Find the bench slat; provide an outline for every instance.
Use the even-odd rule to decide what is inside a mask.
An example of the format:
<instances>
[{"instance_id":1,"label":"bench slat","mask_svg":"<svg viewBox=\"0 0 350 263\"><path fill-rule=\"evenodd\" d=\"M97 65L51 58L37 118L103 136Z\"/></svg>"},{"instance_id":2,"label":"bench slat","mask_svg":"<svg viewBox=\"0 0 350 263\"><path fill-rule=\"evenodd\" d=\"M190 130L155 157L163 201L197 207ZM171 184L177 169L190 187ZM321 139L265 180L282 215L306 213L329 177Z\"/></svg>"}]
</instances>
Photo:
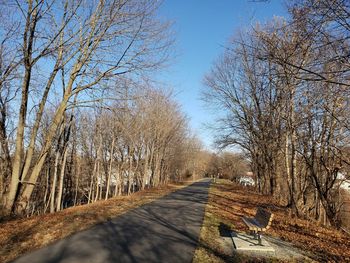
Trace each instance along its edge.
<instances>
[{"instance_id":1,"label":"bench slat","mask_svg":"<svg viewBox=\"0 0 350 263\"><path fill-rule=\"evenodd\" d=\"M259 207L258 208L256 214L254 218L250 218L244 217L243 219L244 223L248 226L249 230L254 231L266 231L270 226L272 222L273 214Z\"/></svg>"},{"instance_id":2,"label":"bench slat","mask_svg":"<svg viewBox=\"0 0 350 263\"><path fill-rule=\"evenodd\" d=\"M262 227L263 228L264 228L268 227L271 222L270 222L272 218L272 214L265 210L259 207L258 206L257 212L254 218L257 220Z\"/></svg>"}]
</instances>

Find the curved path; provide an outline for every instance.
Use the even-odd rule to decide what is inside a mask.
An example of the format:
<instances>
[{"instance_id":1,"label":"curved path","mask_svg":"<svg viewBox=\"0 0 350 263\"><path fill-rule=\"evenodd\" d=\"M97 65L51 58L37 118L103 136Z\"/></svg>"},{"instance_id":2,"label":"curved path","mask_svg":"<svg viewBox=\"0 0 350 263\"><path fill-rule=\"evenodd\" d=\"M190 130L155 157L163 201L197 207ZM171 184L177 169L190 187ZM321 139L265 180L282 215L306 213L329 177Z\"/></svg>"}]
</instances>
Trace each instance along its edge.
<instances>
[{"instance_id":1,"label":"curved path","mask_svg":"<svg viewBox=\"0 0 350 263\"><path fill-rule=\"evenodd\" d=\"M80 232L58 242L17 259L15 263L58 262L66 263L79 262L120 262L124 263L129 262L191 262L198 240L208 196L208 191L210 183L210 179L205 179L152 202L130 211L105 223L97 225L85 231Z\"/></svg>"}]
</instances>

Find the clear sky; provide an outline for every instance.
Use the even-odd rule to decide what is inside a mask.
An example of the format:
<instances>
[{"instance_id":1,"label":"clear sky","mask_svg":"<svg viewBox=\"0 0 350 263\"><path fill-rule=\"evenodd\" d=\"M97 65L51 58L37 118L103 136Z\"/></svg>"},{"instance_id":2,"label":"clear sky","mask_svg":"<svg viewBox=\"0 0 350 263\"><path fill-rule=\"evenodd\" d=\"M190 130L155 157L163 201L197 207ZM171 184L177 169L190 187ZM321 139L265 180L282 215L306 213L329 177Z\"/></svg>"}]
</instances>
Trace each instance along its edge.
<instances>
[{"instance_id":1,"label":"clear sky","mask_svg":"<svg viewBox=\"0 0 350 263\"><path fill-rule=\"evenodd\" d=\"M182 106L185 113L190 119L190 124L193 130L203 142L206 147L211 148L213 138L209 131L204 128L204 123L212 122L216 118L210 111L206 110L204 105L200 100L200 92L203 86L202 81L204 74L209 71L213 62L220 54L223 50L223 47L230 37L240 28L246 28L254 24L258 21L263 22L273 18L273 16L286 16L287 14L283 0L271 0L267 2L260 2L249 0L164 0L160 13L163 17L171 20L175 23L174 27L177 34L177 50L178 56L167 71L161 76L161 80L169 84L176 92L176 97Z\"/></svg>"}]
</instances>

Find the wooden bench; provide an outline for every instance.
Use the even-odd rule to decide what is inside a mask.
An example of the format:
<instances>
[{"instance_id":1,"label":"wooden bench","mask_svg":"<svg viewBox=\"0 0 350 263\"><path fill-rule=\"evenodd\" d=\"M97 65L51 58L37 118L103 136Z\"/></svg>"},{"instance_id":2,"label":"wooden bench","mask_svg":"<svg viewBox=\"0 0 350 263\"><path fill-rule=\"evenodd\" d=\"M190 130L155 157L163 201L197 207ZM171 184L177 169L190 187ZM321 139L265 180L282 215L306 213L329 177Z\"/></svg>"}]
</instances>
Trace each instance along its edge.
<instances>
[{"instance_id":1,"label":"wooden bench","mask_svg":"<svg viewBox=\"0 0 350 263\"><path fill-rule=\"evenodd\" d=\"M257 238L260 246L261 244L262 246L261 239L261 232L265 231L270 227L272 222L273 214L267 211L260 207L258 207L255 215L254 218L251 218L243 217L243 221L248 227L250 231L254 234L254 238L256 239Z\"/></svg>"}]
</instances>

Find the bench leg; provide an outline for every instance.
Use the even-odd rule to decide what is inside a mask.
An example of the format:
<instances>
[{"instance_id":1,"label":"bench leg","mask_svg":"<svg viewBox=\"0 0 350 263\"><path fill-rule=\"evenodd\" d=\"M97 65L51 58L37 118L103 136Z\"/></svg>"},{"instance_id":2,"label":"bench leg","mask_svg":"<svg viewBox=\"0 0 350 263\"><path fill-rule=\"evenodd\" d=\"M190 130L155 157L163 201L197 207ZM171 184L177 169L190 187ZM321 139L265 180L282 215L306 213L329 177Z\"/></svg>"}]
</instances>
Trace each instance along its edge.
<instances>
[{"instance_id":1,"label":"bench leg","mask_svg":"<svg viewBox=\"0 0 350 263\"><path fill-rule=\"evenodd\" d=\"M253 237L255 241L256 240L258 241L258 245L260 246L264 246L262 245L261 232L259 231L251 230L250 233Z\"/></svg>"},{"instance_id":2,"label":"bench leg","mask_svg":"<svg viewBox=\"0 0 350 263\"><path fill-rule=\"evenodd\" d=\"M249 234L253 236L254 240L258 240L258 245L263 246L262 244L261 233L260 231L253 230L249 230Z\"/></svg>"},{"instance_id":3,"label":"bench leg","mask_svg":"<svg viewBox=\"0 0 350 263\"><path fill-rule=\"evenodd\" d=\"M257 239L256 235L256 231L252 230L251 231L250 229L249 234L253 236L254 239Z\"/></svg>"},{"instance_id":4,"label":"bench leg","mask_svg":"<svg viewBox=\"0 0 350 263\"><path fill-rule=\"evenodd\" d=\"M262 243L261 236L260 232L257 232L258 245L262 246Z\"/></svg>"}]
</instances>

